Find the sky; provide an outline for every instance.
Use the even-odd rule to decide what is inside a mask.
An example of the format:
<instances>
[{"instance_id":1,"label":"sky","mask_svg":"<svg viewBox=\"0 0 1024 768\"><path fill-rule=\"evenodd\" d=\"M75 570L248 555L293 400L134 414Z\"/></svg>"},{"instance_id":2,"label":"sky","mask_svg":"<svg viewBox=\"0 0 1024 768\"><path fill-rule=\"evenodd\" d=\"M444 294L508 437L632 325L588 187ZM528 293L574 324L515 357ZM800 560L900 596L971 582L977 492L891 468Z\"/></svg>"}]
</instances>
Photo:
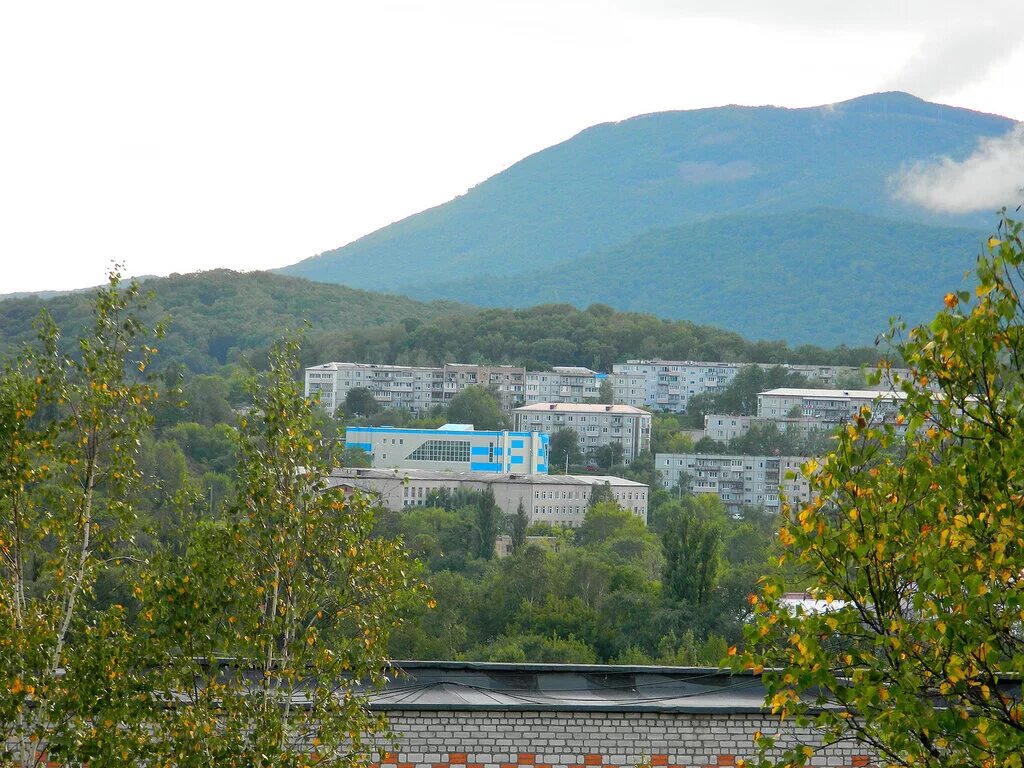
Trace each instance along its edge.
<instances>
[{"instance_id":1,"label":"sky","mask_svg":"<svg viewBox=\"0 0 1024 768\"><path fill-rule=\"evenodd\" d=\"M223 267L239 270L276 268L345 244L394 221L450 199L532 153L569 138L590 125L656 111L740 104L800 107L827 104L882 90L906 90L923 98L1023 120L1024 2L1017 0L861 0L857 3L816 0L549 0L415 2L411 0L335 0L331 2L63 2L0 4L0 292L66 289L99 284L114 262L131 275L162 275ZM981 148L968 172L981 180L1006 150L1024 165L1024 134ZM939 164L917 170L928 183L962 170Z\"/></svg>"}]
</instances>

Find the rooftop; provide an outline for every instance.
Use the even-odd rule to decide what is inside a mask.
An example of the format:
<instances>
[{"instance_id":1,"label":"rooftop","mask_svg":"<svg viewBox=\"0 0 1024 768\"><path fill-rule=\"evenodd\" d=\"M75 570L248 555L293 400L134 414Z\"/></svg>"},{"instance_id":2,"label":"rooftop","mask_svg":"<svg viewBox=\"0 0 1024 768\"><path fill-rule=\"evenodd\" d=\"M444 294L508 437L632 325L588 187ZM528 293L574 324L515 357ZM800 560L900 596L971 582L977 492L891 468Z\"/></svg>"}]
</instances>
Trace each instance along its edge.
<instances>
[{"instance_id":1,"label":"rooftop","mask_svg":"<svg viewBox=\"0 0 1024 768\"><path fill-rule=\"evenodd\" d=\"M380 710L428 710L573 711L706 712L758 713L764 710L765 691L759 676L746 673L734 675L717 669L652 666L621 666L557 664L396 661L401 674L391 678L383 690L372 698L372 708Z\"/></svg>"},{"instance_id":2,"label":"rooftop","mask_svg":"<svg viewBox=\"0 0 1024 768\"><path fill-rule=\"evenodd\" d=\"M620 415L650 415L649 411L631 406L618 404L612 405L601 404L551 403L536 403L515 408L516 412L594 413L608 413Z\"/></svg>"},{"instance_id":3,"label":"rooftop","mask_svg":"<svg viewBox=\"0 0 1024 768\"><path fill-rule=\"evenodd\" d=\"M558 475L511 473L504 474L488 472L448 471L421 469L340 468L333 471L331 477L332 485L340 485L346 480L368 479L379 480L398 480L455 482L506 483L518 483L534 485L567 485L590 486L606 482L615 487L628 487L647 488L645 484L619 477L599 475Z\"/></svg>"},{"instance_id":4,"label":"rooftop","mask_svg":"<svg viewBox=\"0 0 1024 768\"><path fill-rule=\"evenodd\" d=\"M899 399L905 399L905 393L888 390L846 390L802 388L775 388L758 394L763 395L827 399L863 399L872 400L877 398L886 400Z\"/></svg>"}]
</instances>

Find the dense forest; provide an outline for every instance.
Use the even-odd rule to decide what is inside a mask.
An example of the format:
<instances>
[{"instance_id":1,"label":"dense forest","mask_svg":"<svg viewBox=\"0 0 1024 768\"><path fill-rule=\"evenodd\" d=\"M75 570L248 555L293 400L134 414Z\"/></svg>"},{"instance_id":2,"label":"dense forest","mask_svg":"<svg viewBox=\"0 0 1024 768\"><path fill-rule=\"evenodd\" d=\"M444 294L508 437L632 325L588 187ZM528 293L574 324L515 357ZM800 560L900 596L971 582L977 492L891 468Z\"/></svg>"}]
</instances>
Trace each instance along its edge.
<instances>
[{"instance_id":1,"label":"dense forest","mask_svg":"<svg viewBox=\"0 0 1024 768\"><path fill-rule=\"evenodd\" d=\"M663 320L649 314L619 312L600 304L581 310L566 304L544 305L527 309L484 309L447 302L420 303L407 298L368 292L267 273L241 273L220 270L148 280L143 285L151 295L142 317L148 322L165 321L166 332L156 364L158 370L177 369L185 374L210 373L229 375L231 366L248 363L258 365L270 343L286 330L307 327L303 348L303 364L310 365L332 360L433 365L451 362L514 364L542 370L555 365L581 365L604 371L629 358L658 357L668 359L861 365L878 359L877 349L837 347L829 350L811 346L791 347L782 342L751 342L734 333L686 321ZM87 328L92 292L79 292L45 299L10 299L0 302L0 353L10 352L33 337L33 320L44 307L71 340Z\"/></svg>"}]
</instances>

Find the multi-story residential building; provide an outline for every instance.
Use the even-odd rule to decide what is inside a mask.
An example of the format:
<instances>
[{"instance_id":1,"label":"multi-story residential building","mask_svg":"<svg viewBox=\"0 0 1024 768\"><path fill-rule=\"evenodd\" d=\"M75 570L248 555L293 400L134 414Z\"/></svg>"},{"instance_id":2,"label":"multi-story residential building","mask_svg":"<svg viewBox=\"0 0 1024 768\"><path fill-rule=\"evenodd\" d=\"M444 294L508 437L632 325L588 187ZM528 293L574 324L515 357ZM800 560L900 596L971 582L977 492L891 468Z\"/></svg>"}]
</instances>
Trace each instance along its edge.
<instances>
[{"instance_id":1,"label":"multi-story residential building","mask_svg":"<svg viewBox=\"0 0 1024 768\"><path fill-rule=\"evenodd\" d=\"M613 395L613 403L638 407L646 406L647 378L644 373L614 372L607 376L611 382Z\"/></svg>"},{"instance_id":2,"label":"multi-story residential building","mask_svg":"<svg viewBox=\"0 0 1024 768\"><path fill-rule=\"evenodd\" d=\"M810 501L811 495L807 480L800 475L800 466L808 461L808 457L790 456L754 456L707 454L659 454L655 457L655 465L660 475L662 484L668 488L679 487L681 480L693 494L713 494L718 496L730 512L737 512L742 506L759 506L777 512L780 504L780 489L791 503Z\"/></svg>"},{"instance_id":3,"label":"multi-story residential building","mask_svg":"<svg viewBox=\"0 0 1024 768\"><path fill-rule=\"evenodd\" d=\"M707 392L716 392L726 387L743 366L739 364L711 362L654 360L631 360L613 366L613 374L632 374L642 376L645 388L644 405L652 409L679 412L685 412L689 398L696 394Z\"/></svg>"},{"instance_id":4,"label":"multi-story residential building","mask_svg":"<svg viewBox=\"0 0 1024 768\"><path fill-rule=\"evenodd\" d=\"M758 416L763 419L774 419L788 417L824 428L830 428L846 422L866 405L872 409L873 419L893 423L906 394L897 391L803 389L799 388L776 388L758 394Z\"/></svg>"},{"instance_id":5,"label":"multi-story residential building","mask_svg":"<svg viewBox=\"0 0 1024 768\"><path fill-rule=\"evenodd\" d=\"M775 364L655 360L632 360L613 366L613 375L631 374L642 378L644 390L642 405L655 410L685 412L690 398L697 394L718 392L725 388L743 368L755 365L765 369L774 368ZM826 386L834 383L839 376L859 372L858 368L846 366L834 366L795 364L786 364L779 366L786 370L803 375L810 380ZM889 369L880 387L890 389L894 377L905 377L909 373L903 369ZM625 402L625 398L616 397L614 402Z\"/></svg>"},{"instance_id":6,"label":"multi-story residential building","mask_svg":"<svg viewBox=\"0 0 1024 768\"><path fill-rule=\"evenodd\" d=\"M548 371L526 372L526 391L525 404L544 402L574 403L597 402L600 395L600 384L606 378L606 374L599 373L584 367L568 366L557 366Z\"/></svg>"},{"instance_id":7,"label":"multi-story residential building","mask_svg":"<svg viewBox=\"0 0 1024 768\"><path fill-rule=\"evenodd\" d=\"M531 522L544 522L567 527L577 527L583 523L594 488L607 483L613 497L619 505L646 522L650 489L644 484L614 476L592 476L470 472L443 472L431 470L337 469L332 473L331 484L371 494L384 506L397 511L408 507L429 505L432 494L445 489L492 490L497 506L507 514L514 514L521 502Z\"/></svg>"},{"instance_id":8,"label":"multi-story residential building","mask_svg":"<svg viewBox=\"0 0 1024 768\"><path fill-rule=\"evenodd\" d=\"M436 406L447 405L455 395L472 385L480 384L494 389L503 408L509 410L525 401L525 369L513 366L486 366L450 363L440 368L343 362L332 362L305 369L305 393L307 397L319 395L321 406L332 413L343 405L348 391L359 386L369 389L382 407L407 409L415 413L422 413Z\"/></svg>"},{"instance_id":9,"label":"multi-story residential building","mask_svg":"<svg viewBox=\"0 0 1024 768\"><path fill-rule=\"evenodd\" d=\"M344 404L347 393L353 388L365 388L370 390L382 408L403 408L416 412L422 412L442 402L443 371L437 368L340 362L332 362L305 369L305 393L307 397L318 394L322 408L332 413Z\"/></svg>"},{"instance_id":10,"label":"multi-story residential building","mask_svg":"<svg viewBox=\"0 0 1024 768\"><path fill-rule=\"evenodd\" d=\"M469 386L482 385L490 388L497 394L500 406L507 411L525 402L526 386L526 372L524 368L506 365L492 366L455 363L446 363L442 369L443 383L442 404L447 405L450 400Z\"/></svg>"},{"instance_id":11,"label":"multi-story residential building","mask_svg":"<svg viewBox=\"0 0 1024 768\"><path fill-rule=\"evenodd\" d=\"M449 425L436 429L411 429L388 427L347 427L345 437L347 447L358 448L370 455L373 468L388 468L506 473L543 474L548 470L547 454L548 435L536 432L485 431L473 430L471 425Z\"/></svg>"},{"instance_id":12,"label":"multi-story residential building","mask_svg":"<svg viewBox=\"0 0 1024 768\"><path fill-rule=\"evenodd\" d=\"M625 405L548 403L536 403L514 409L515 428L520 431L553 433L563 429L571 429L577 434L581 451L585 454L592 449L604 446L621 445L625 463L632 462L642 450L649 449L651 436L651 415L647 410Z\"/></svg>"}]
</instances>

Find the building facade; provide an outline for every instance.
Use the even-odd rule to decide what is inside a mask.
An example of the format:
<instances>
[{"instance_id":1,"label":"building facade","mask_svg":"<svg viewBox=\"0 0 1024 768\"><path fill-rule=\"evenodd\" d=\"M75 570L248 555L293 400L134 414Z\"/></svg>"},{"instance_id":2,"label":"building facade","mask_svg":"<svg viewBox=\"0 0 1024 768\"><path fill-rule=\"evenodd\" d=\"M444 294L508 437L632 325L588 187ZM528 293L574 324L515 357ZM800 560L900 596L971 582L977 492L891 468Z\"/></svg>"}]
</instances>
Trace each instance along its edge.
<instances>
[{"instance_id":1,"label":"building facade","mask_svg":"<svg viewBox=\"0 0 1024 768\"><path fill-rule=\"evenodd\" d=\"M542 402L578 403L595 402L599 399L601 382L608 376L583 367L565 366L556 366L550 371L528 372L526 376L526 393L525 404Z\"/></svg>"},{"instance_id":2,"label":"building facade","mask_svg":"<svg viewBox=\"0 0 1024 768\"><path fill-rule=\"evenodd\" d=\"M373 467L449 471L542 474L547 472L548 435L536 432L480 431L472 429L471 425L446 425L439 429L411 429L388 427L350 427L346 429L346 447L361 449L370 456Z\"/></svg>"},{"instance_id":3,"label":"building facade","mask_svg":"<svg viewBox=\"0 0 1024 768\"><path fill-rule=\"evenodd\" d=\"M442 367L428 367L340 362L331 362L305 369L305 397L319 396L321 407L331 413L342 407L350 389L362 387L370 390L381 408L407 409L415 413L423 413L437 406L446 406L458 394L470 386L479 385L490 387L496 392L501 406L507 411L524 402L526 369L513 366L489 366L449 363Z\"/></svg>"},{"instance_id":4,"label":"building facade","mask_svg":"<svg viewBox=\"0 0 1024 768\"><path fill-rule=\"evenodd\" d=\"M570 429L576 432L581 452L585 455L593 449L604 446L618 445L622 447L623 459L626 463L632 462L641 451L650 449L651 429L651 415L648 411L631 406L621 405L547 403L536 403L514 409L515 428L520 431L531 431L544 432L550 435L562 429Z\"/></svg>"},{"instance_id":5,"label":"building facade","mask_svg":"<svg viewBox=\"0 0 1024 768\"><path fill-rule=\"evenodd\" d=\"M810 458L797 456L756 456L709 454L670 454L658 453L655 458L655 464L665 488L676 488L681 484L695 494L710 494L718 496L730 512L737 512L744 506L763 507L770 511L778 511L780 504L780 490L792 504L810 501L811 495L809 485L800 473L800 467Z\"/></svg>"},{"instance_id":6,"label":"building facade","mask_svg":"<svg viewBox=\"0 0 1024 768\"><path fill-rule=\"evenodd\" d=\"M812 747L808 768L865 768L882 764L869 747L849 739L826 745L814 727L781 720L765 704L765 688L758 675L710 669L599 665L503 664L472 662L400 662L401 674L371 698L371 709L386 713L397 739L395 744L382 744L383 757L370 768L633 768L644 765L656 768L732 768L757 759L755 742L759 734L774 734L777 746L769 756L781 762L782 752L803 743Z\"/></svg>"},{"instance_id":7,"label":"building facade","mask_svg":"<svg viewBox=\"0 0 1024 768\"><path fill-rule=\"evenodd\" d=\"M885 392L866 390L836 390L789 388L776 388L758 394L758 417L765 419L793 418L810 425L819 425L823 428L831 428L847 422L866 406L871 409L873 419L894 424L900 407L905 397L904 393L891 391Z\"/></svg>"},{"instance_id":8,"label":"building facade","mask_svg":"<svg viewBox=\"0 0 1024 768\"><path fill-rule=\"evenodd\" d=\"M431 495L445 489L451 491L462 489L477 491L491 489L498 507L507 514L515 514L521 502L531 523L544 522L564 527L578 528L584 522L591 494L596 487L607 483L613 497L622 508L630 511L646 523L650 490L646 484L611 476L555 475L536 474L469 472L447 472L414 469L398 470L344 468L335 470L331 478L332 485L372 494L384 507L397 511L410 507L431 505Z\"/></svg>"}]
</instances>

